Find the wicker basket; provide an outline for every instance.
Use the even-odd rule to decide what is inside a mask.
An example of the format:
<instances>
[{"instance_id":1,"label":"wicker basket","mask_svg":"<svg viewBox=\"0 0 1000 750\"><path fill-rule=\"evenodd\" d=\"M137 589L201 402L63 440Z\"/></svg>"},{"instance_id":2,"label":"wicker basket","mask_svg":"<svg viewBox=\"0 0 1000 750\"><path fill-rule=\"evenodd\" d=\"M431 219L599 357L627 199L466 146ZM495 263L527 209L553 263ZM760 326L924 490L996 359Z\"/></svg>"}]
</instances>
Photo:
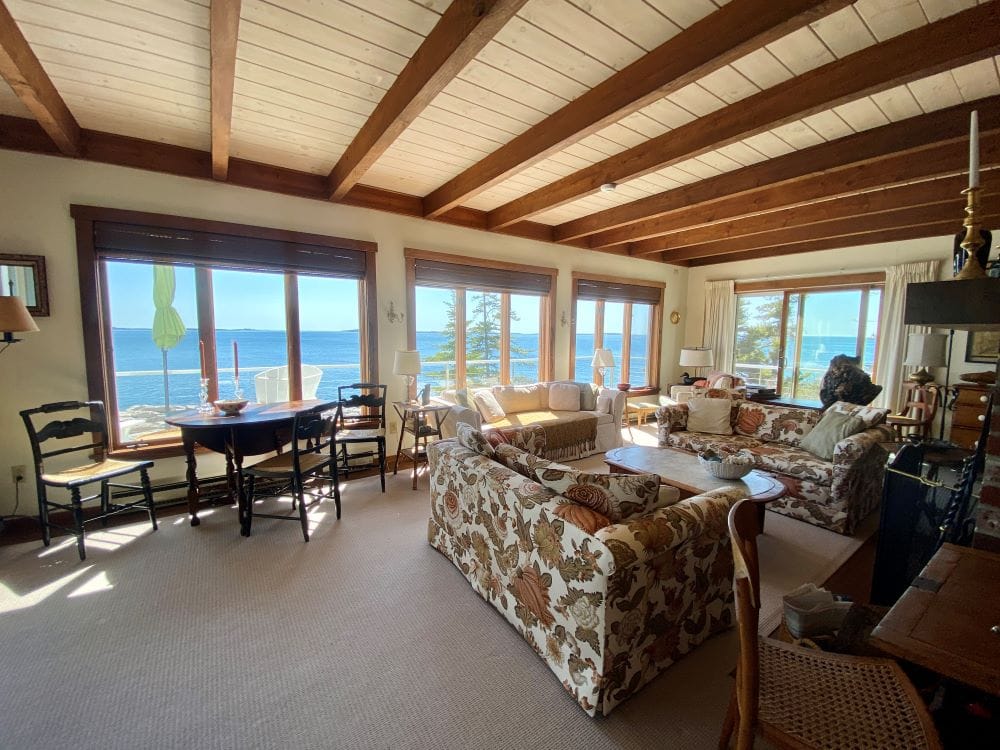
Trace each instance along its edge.
<instances>
[{"instance_id":1,"label":"wicker basket","mask_svg":"<svg viewBox=\"0 0 1000 750\"><path fill-rule=\"evenodd\" d=\"M698 458L699 462L706 472L717 478L727 480L733 480L740 479L754 469L754 464L742 461L708 460L699 455Z\"/></svg>"}]
</instances>

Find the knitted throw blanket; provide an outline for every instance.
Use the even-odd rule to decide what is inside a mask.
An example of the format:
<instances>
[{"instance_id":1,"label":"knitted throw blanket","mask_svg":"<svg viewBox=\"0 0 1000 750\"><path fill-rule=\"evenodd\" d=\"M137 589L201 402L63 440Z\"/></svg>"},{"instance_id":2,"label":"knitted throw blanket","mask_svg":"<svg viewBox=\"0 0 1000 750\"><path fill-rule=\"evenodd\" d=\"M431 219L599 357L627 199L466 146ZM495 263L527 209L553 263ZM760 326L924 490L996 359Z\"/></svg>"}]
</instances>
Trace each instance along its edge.
<instances>
[{"instance_id":1,"label":"knitted throw blanket","mask_svg":"<svg viewBox=\"0 0 1000 750\"><path fill-rule=\"evenodd\" d=\"M544 423L540 424L546 434L546 444L545 457L551 460L572 460L582 457L584 453L593 451L596 447L597 417L588 417L572 421Z\"/></svg>"}]
</instances>

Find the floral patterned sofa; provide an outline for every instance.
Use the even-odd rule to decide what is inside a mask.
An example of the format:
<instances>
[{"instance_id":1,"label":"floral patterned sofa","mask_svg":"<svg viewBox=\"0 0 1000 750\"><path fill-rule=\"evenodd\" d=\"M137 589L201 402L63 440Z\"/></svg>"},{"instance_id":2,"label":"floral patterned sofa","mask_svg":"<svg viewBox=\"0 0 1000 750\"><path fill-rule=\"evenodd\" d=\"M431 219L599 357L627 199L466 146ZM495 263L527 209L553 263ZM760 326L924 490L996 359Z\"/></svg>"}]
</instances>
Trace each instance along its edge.
<instances>
[{"instance_id":1,"label":"floral patterned sofa","mask_svg":"<svg viewBox=\"0 0 1000 750\"><path fill-rule=\"evenodd\" d=\"M445 439L429 446L431 513L428 529L429 543L452 561L480 595L495 607L538 653L588 715L608 712L705 639L733 625L732 554L726 524L728 510L743 495L739 490L714 491L589 531L588 510L495 460L462 446L457 439ZM543 454L544 445L524 445L536 455Z\"/></svg>"},{"instance_id":2,"label":"floral patterned sofa","mask_svg":"<svg viewBox=\"0 0 1000 750\"><path fill-rule=\"evenodd\" d=\"M832 461L826 461L800 448L798 443L818 422L822 414L815 410L735 400L730 419L734 435L719 435L686 431L688 410L686 403L661 407L657 413L659 446L698 452L711 448L722 453L748 449L754 454L757 468L770 473L783 482L789 492L785 497L768 505L768 509L847 535L852 534L858 523L876 508L880 502L887 451L879 444L892 439L892 431L883 424L888 410L840 402L830 405L830 409L846 412L861 418L869 428L839 442L835 447Z\"/></svg>"}]
</instances>

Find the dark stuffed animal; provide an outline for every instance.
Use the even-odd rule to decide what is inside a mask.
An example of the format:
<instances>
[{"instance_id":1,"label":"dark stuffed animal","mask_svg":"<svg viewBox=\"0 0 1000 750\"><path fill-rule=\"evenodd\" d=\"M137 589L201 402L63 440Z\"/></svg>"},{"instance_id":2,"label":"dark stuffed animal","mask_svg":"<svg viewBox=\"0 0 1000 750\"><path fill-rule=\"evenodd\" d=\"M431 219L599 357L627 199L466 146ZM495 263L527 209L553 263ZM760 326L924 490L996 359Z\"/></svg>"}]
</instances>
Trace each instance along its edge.
<instances>
[{"instance_id":1,"label":"dark stuffed animal","mask_svg":"<svg viewBox=\"0 0 1000 750\"><path fill-rule=\"evenodd\" d=\"M860 366L860 358L841 354L831 359L829 368L821 381L820 399L825 409L838 400L861 405L870 404L882 391L882 386L873 384L870 377Z\"/></svg>"}]
</instances>

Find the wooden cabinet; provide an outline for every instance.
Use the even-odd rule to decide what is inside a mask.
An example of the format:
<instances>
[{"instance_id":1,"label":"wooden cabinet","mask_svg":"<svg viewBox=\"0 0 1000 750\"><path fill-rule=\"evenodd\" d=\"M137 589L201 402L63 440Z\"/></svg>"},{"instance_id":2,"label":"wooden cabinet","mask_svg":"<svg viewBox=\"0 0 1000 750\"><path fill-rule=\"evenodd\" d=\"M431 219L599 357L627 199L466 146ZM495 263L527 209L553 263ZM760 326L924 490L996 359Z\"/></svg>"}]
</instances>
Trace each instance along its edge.
<instances>
[{"instance_id":1,"label":"wooden cabinet","mask_svg":"<svg viewBox=\"0 0 1000 750\"><path fill-rule=\"evenodd\" d=\"M955 444L968 449L973 449L975 443L978 439L983 425L982 418L985 414L986 400L988 390L986 386L971 384L959 384L954 386L956 396L954 401L949 439Z\"/></svg>"}]
</instances>

